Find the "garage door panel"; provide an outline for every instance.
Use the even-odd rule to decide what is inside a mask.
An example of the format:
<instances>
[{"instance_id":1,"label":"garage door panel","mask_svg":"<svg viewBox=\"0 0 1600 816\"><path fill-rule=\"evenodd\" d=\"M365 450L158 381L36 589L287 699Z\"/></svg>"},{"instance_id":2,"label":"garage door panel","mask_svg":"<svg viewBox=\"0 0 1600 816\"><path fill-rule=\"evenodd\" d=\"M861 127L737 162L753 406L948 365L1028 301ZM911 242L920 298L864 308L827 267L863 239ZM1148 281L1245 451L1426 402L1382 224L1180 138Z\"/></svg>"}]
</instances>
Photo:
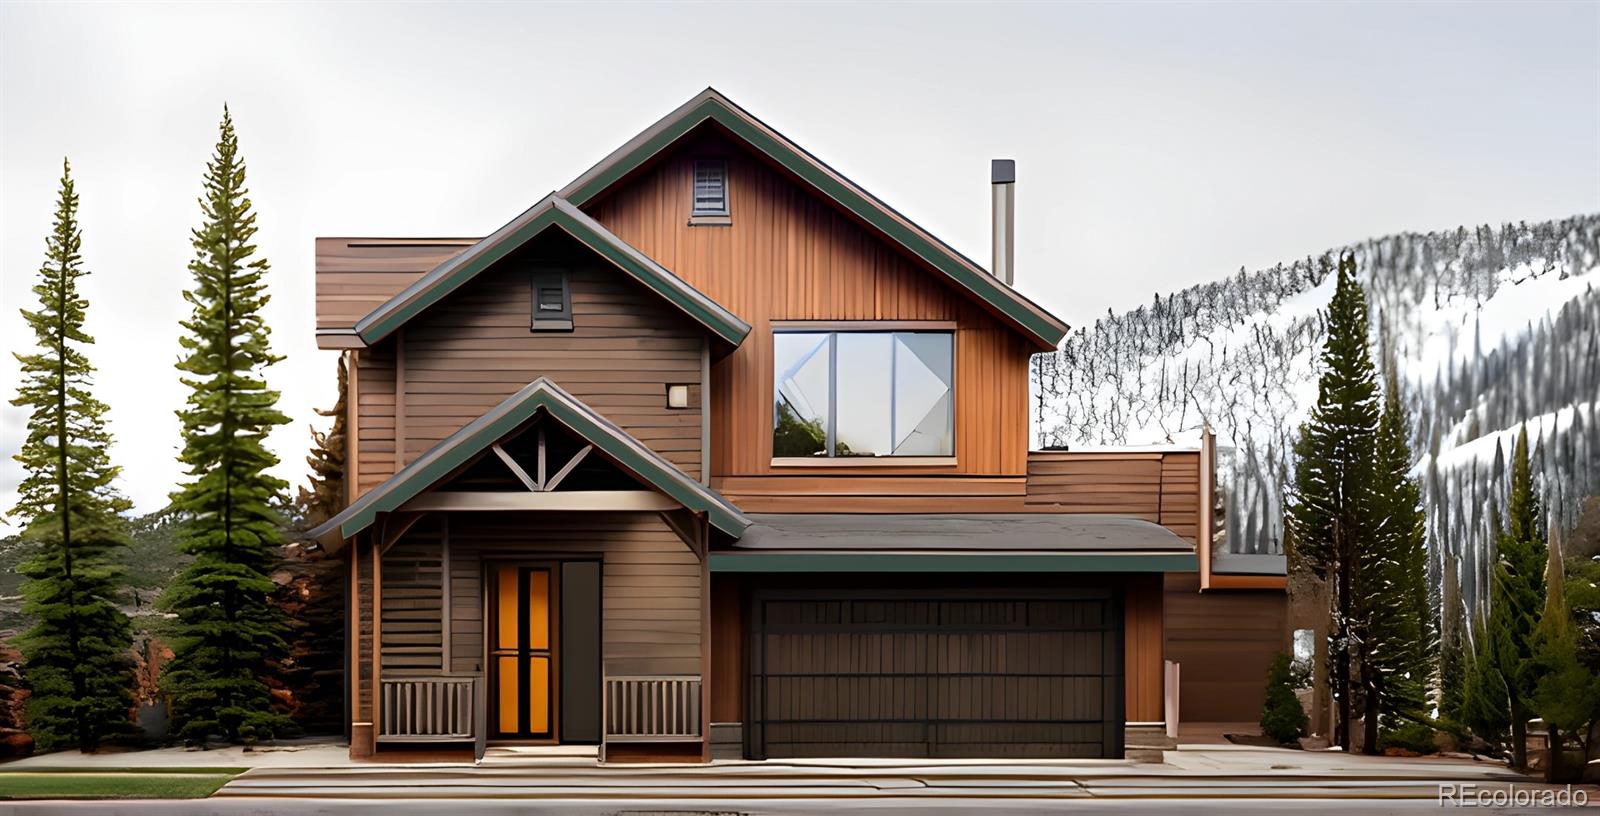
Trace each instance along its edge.
<instances>
[{"instance_id":1,"label":"garage door panel","mask_svg":"<svg viewBox=\"0 0 1600 816\"><path fill-rule=\"evenodd\" d=\"M892 596L756 598L753 622L749 737L754 755L774 757L831 756L985 757L1120 756L1121 748L1122 657L1120 611L1111 592L1065 598L1035 597L939 598L938 593L895 592Z\"/></svg>"}]
</instances>

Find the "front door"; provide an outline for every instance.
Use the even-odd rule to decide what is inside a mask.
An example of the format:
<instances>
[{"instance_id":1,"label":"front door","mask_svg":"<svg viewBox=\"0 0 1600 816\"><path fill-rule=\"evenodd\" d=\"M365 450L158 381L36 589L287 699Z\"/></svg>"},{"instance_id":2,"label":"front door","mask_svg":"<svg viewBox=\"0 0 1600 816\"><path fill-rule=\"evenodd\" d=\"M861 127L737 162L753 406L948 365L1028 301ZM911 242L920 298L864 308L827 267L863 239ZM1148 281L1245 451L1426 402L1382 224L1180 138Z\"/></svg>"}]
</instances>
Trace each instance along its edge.
<instances>
[{"instance_id":1,"label":"front door","mask_svg":"<svg viewBox=\"0 0 1600 816\"><path fill-rule=\"evenodd\" d=\"M560 608L555 599L554 564L495 564L490 566L491 619L489 672L493 705L491 738L515 740L553 740L556 703L555 673L554 610Z\"/></svg>"}]
</instances>

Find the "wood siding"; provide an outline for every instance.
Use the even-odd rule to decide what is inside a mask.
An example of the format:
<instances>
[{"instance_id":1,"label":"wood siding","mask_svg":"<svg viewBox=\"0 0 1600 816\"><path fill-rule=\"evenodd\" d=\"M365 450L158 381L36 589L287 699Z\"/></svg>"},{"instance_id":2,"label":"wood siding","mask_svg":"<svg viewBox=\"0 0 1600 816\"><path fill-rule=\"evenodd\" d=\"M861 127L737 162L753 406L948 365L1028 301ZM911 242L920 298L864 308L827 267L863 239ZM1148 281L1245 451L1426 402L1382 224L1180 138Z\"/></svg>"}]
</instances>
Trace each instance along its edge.
<instances>
[{"instance_id":1,"label":"wood siding","mask_svg":"<svg viewBox=\"0 0 1600 816\"><path fill-rule=\"evenodd\" d=\"M470 246L476 239L450 238L432 239L354 238L316 238L315 255L316 283L316 328L321 329L348 328L427 272Z\"/></svg>"},{"instance_id":2,"label":"wood siding","mask_svg":"<svg viewBox=\"0 0 1600 816\"><path fill-rule=\"evenodd\" d=\"M1164 653L1163 630L1163 595L1162 576L1157 574L1134 574L1127 577L1124 596L1125 719L1130 722L1156 722L1164 719L1163 691L1164 685L1163 669Z\"/></svg>"},{"instance_id":3,"label":"wood siding","mask_svg":"<svg viewBox=\"0 0 1600 816\"><path fill-rule=\"evenodd\" d=\"M1274 655L1290 648L1286 622L1287 596L1282 590L1234 591L1213 590L1201 593L1197 573L1167 574L1164 595L1165 649L1167 658L1180 664L1180 716L1183 722L1255 723L1261 714L1267 671Z\"/></svg>"},{"instance_id":4,"label":"wood siding","mask_svg":"<svg viewBox=\"0 0 1600 816\"><path fill-rule=\"evenodd\" d=\"M602 658L607 675L701 674L701 565L688 546L654 513L552 513L536 516L511 513L454 514L450 520L452 671L467 672L481 671L483 628L483 562L491 559L596 558L602 561Z\"/></svg>"},{"instance_id":5,"label":"wood siding","mask_svg":"<svg viewBox=\"0 0 1600 816\"><path fill-rule=\"evenodd\" d=\"M572 267L570 278L574 328L569 332L530 332L531 292L527 267L511 259L497 269L485 272L378 346L356 352L359 363L358 418L359 491L364 492L537 377L545 375L693 477L699 478L703 466L701 401L705 338L700 328L639 284L597 259ZM668 409L665 391L670 384L690 385L689 408ZM405 437L404 447L396 451L395 434Z\"/></svg>"},{"instance_id":6,"label":"wood siding","mask_svg":"<svg viewBox=\"0 0 1600 816\"><path fill-rule=\"evenodd\" d=\"M1031 452L1029 458L1025 505L1028 511L1043 512L1111 514L1132 517L1161 524L1193 544L1198 533L1200 500L1199 455L1197 451L1142 451L1134 449L1125 451L1097 452Z\"/></svg>"},{"instance_id":7,"label":"wood siding","mask_svg":"<svg viewBox=\"0 0 1600 816\"><path fill-rule=\"evenodd\" d=\"M712 475L721 478L743 477L734 495L776 494L803 484L782 478L791 475L891 475L905 479L953 474L1020 476L1026 471L1029 344L933 273L779 171L718 136L708 133L691 141L587 209L598 221L754 326L745 343L713 368L711 402L713 413ZM955 323L955 464L930 467L862 466L823 468L774 467L771 463L773 321L789 320L947 321ZM731 226L690 226L690 184L695 157L727 159ZM900 494L899 506L930 508L938 505L925 491Z\"/></svg>"},{"instance_id":8,"label":"wood siding","mask_svg":"<svg viewBox=\"0 0 1600 816\"><path fill-rule=\"evenodd\" d=\"M381 633L384 669L386 673L400 670L443 671L443 582L444 524L442 518L422 519L382 556L382 620Z\"/></svg>"}]
</instances>

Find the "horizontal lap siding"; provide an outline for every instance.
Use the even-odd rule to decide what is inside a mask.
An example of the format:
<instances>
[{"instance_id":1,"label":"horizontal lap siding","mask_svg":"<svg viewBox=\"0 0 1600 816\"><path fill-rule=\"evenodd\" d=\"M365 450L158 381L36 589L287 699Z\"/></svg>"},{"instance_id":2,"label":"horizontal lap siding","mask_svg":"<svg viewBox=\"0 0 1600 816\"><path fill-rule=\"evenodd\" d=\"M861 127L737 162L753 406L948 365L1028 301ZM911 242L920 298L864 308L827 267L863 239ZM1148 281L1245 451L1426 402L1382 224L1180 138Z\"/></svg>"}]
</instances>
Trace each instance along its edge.
<instances>
[{"instance_id":1,"label":"horizontal lap siding","mask_svg":"<svg viewBox=\"0 0 1600 816\"><path fill-rule=\"evenodd\" d=\"M1133 517L1163 525L1191 543L1197 542L1199 502L1199 453L1191 451L1155 452L1032 452L1029 457L1025 504L1027 511L1044 512L1107 514Z\"/></svg>"},{"instance_id":2,"label":"horizontal lap siding","mask_svg":"<svg viewBox=\"0 0 1600 816\"><path fill-rule=\"evenodd\" d=\"M383 555L382 576L382 629L383 667L386 672L397 670L440 671L443 666L443 640L442 521L435 517L420 521Z\"/></svg>"},{"instance_id":3,"label":"horizontal lap siding","mask_svg":"<svg viewBox=\"0 0 1600 816\"><path fill-rule=\"evenodd\" d=\"M531 297L528 271L513 259L500 269L488 271L411 322L405 330L404 394L408 462L541 375L549 378L693 477L699 477L702 462L700 405L693 403L686 409L666 408L667 384L701 385L703 331L651 292L613 268L581 268L571 273L573 332L530 332Z\"/></svg>"},{"instance_id":4,"label":"horizontal lap siding","mask_svg":"<svg viewBox=\"0 0 1600 816\"><path fill-rule=\"evenodd\" d=\"M355 498L388 479L395 471L396 397L394 346L390 344L356 353L356 422L357 436L356 451L358 480Z\"/></svg>"},{"instance_id":5,"label":"horizontal lap siding","mask_svg":"<svg viewBox=\"0 0 1600 816\"><path fill-rule=\"evenodd\" d=\"M475 239L385 239L317 238L316 243L316 324L318 329L349 328L431 269L464 250Z\"/></svg>"},{"instance_id":6,"label":"horizontal lap siding","mask_svg":"<svg viewBox=\"0 0 1600 816\"><path fill-rule=\"evenodd\" d=\"M455 514L451 520L452 670L481 671L483 627L483 560L488 559L525 559L597 556L602 559L602 655L607 675L658 674L700 675L701 565L685 543L654 513L580 514L495 514Z\"/></svg>"},{"instance_id":7,"label":"horizontal lap siding","mask_svg":"<svg viewBox=\"0 0 1600 816\"><path fill-rule=\"evenodd\" d=\"M752 325L752 332L738 350L716 363L712 372L713 476L747 480L793 472L771 466L772 323L781 320L926 320L955 322L956 465L920 470L927 477L955 474L1021 477L1026 467L1029 345L933 272L765 163L722 138L708 134L683 147L588 209L597 220ZM731 226L689 226L691 177L696 155L727 159ZM862 494L848 502L854 509L925 512L946 506L933 492ZM781 496L767 495L745 509L806 511L807 506L786 506ZM759 491L803 490L799 481L773 480ZM837 470L809 470L827 480L843 475ZM797 491L789 494L804 504L816 502ZM857 476L885 468L850 468ZM755 494L734 492L736 503ZM977 510L990 505L980 501L965 509Z\"/></svg>"}]
</instances>

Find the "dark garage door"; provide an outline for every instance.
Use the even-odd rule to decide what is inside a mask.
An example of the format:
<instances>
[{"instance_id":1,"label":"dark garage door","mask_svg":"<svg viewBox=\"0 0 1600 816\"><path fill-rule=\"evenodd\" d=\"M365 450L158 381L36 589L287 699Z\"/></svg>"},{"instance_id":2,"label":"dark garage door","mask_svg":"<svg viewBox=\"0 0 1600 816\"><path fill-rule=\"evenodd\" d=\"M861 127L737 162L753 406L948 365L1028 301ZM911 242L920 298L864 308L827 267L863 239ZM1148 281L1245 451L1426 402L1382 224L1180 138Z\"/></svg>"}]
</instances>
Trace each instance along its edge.
<instances>
[{"instance_id":1,"label":"dark garage door","mask_svg":"<svg viewBox=\"0 0 1600 816\"><path fill-rule=\"evenodd\" d=\"M1057 590L972 596L950 592L881 592L756 594L752 603L748 748L753 757L1121 757L1123 745L1122 637L1120 608L1110 592Z\"/></svg>"}]
</instances>

